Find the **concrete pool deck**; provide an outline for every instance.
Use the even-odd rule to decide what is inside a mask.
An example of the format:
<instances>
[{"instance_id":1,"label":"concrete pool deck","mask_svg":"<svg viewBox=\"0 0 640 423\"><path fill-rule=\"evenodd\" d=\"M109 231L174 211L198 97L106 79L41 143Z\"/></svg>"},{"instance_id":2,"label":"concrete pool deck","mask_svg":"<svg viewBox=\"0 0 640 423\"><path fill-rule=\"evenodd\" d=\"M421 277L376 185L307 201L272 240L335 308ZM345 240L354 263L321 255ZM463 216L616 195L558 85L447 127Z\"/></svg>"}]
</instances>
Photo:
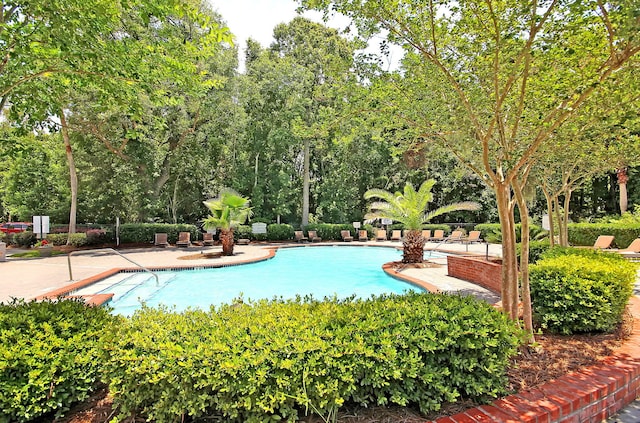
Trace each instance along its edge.
<instances>
[{"instance_id":1,"label":"concrete pool deck","mask_svg":"<svg viewBox=\"0 0 640 423\"><path fill-rule=\"evenodd\" d=\"M70 280L67 254L52 257L27 259L12 259L10 255L19 251L9 249L7 262L0 262L0 302L7 302L14 298L32 299L63 288L75 282L94 277L112 269L125 268L135 268L133 264L112 252L101 250L84 250L73 253L71 260L73 281ZM213 265L228 265L246 261L253 261L268 258L273 248L297 246L302 244L255 244L246 245L235 245L234 256L209 259L184 260L179 257L202 252L221 252L220 246L213 247L165 248L142 248L120 249L119 253L143 266L150 268L162 268L197 267ZM418 269L405 269L402 273L435 286L442 291L455 291L476 292L491 302L497 301L495 294L467 282L447 276L446 259L434 259L441 267ZM501 256L501 246L496 244L448 244L438 249L459 253L483 255ZM320 245L356 245L400 247L402 243L389 241L381 242L347 242L303 244L310 247ZM435 243L427 243L425 248L434 248L439 245Z\"/></svg>"}]
</instances>

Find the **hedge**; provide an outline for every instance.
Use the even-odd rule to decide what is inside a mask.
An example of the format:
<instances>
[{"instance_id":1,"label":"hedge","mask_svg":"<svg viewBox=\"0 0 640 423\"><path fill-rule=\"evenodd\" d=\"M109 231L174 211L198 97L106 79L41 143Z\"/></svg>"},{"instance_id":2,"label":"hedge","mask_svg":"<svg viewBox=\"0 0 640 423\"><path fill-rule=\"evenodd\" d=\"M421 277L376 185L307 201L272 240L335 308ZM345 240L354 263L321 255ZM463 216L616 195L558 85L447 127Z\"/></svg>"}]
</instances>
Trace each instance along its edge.
<instances>
[{"instance_id":1,"label":"hedge","mask_svg":"<svg viewBox=\"0 0 640 423\"><path fill-rule=\"evenodd\" d=\"M501 228L500 223L487 223L476 225L474 229L481 232L481 238L489 242L496 243L500 243L502 239ZM530 223L529 227L530 239L535 240L544 236L547 232L539 226ZM521 242L521 225L519 222L516 226L516 242Z\"/></svg>"},{"instance_id":2,"label":"hedge","mask_svg":"<svg viewBox=\"0 0 640 423\"><path fill-rule=\"evenodd\" d=\"M243 304L227 305L209 311L191 310L178 314L162 309L145 308L116 328L105 344L104 369L115 404L124 418L132 414L154 421L176 421L214 415L221 420L237 422L295 421L302 410L316 413L327 419L346 403L368 406L379 404L418 405L423 412L439 409L442 403L466 398L487 399L505 393L507 364L520 342L519 331L505 316L487 304L468 297L411 293L404 296L392 295L365 300L324 300L261 301L250 305Z\"/></svg>"},{"instance_id":3,"label":"hedge","mask_svg":"<svg viewBox=\"0 0 640 423\"><path fill-rule=\"evenodd\" d=\"M636 223L630 223L619 222L615 223L576 223L568 225L569 244L581 246L592 246L600 235L614 235L614 246L621 248L626 248L636 238L640 237L640 224Z\"/></svg>"},{"instance_id":4,"label":"hedge","mask_svg":"<svg viewBox=\"0 0 640 423\"><path fill-rule=\"evenodd\" d=\"M155 233L167 233L169 243L173 244L177 241L180 232L190 232L192 241L198 240L200 232L195 225L185 224L162 224L156 223L152 224L140 223L128 223L120 225L120 229L119 234L121 243L154 243Z\"/></svg>"},{"instance_id":5,"label":"hedge","mask_svg":"<svg viewBox=\"0 0 640 423\"><path fill-rule=\"evenodd\" d=\"M559 247L550 249L542 255L542 259L530 267L530 285L535 321L542 327L555 332L566 334L588 332L611 331L621 321L623 312L632 293L636 277L637 266L616 254L580 249Z\"/></svg>"},{"instance_id":6,"label":"hedge","mask_svg":"<svg viewBox=\"0 0 640 423\"><path fill-rule=\"evenodd\" d=\"M50 413L52 417L49 422L61 416L74 404L87 398L98 382L100 369L99 348L101 333L114 319L105 308L88 307L78 300L28 302L14 300L8 304L0 304L0 332L2 340L0 344L0 422L26 422Z\"/></svg>"}]
</instances>

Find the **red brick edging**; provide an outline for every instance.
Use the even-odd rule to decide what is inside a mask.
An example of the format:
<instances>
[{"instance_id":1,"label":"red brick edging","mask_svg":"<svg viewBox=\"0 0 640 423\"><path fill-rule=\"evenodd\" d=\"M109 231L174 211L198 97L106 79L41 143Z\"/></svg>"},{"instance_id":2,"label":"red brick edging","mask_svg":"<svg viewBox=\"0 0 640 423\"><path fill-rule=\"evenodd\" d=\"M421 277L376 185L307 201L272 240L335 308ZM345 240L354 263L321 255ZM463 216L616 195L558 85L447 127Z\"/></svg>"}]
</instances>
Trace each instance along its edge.
<instances>
[{"instance_id":1,"label":"red brick edging","mask_svg":"<svg viewBox=\"0 0 640 423\"><path fill-rule=\"evenodd\" d=\"M470 409L458 414L437 419L435 423L598 423L613 415L640 396L640 298L632 297L629 306L634 317L634 328L631 335L613 355L604 359L599 363L568 374L537 388L499 399L490 404Z\"/></svg>"}]
</instances>

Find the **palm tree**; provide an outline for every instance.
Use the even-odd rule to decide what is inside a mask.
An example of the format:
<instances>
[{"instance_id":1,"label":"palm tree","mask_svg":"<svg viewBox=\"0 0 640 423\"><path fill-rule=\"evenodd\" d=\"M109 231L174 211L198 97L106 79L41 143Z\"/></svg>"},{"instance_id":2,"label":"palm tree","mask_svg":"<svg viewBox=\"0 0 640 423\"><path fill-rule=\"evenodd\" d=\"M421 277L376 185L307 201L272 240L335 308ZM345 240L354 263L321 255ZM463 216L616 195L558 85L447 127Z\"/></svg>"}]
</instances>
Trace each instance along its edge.
<instances>
[{"instance_id":1,"label":"palm tree","mask_svg":"<svg viewBox=\"0 0 640 423\"><path fill-rule=\"evenodd\" d=\"M213 229L220 229L220 240L222 244L222 254L228 256L233 255L234 242L233 231L236 226L244 223L253 214L249 205L250 200L242 196L235 191L229 188L222 189L217 197L204 203L209 209L211 213L204 221L204 228L208 230Z\"/></svg>"},{"instance_id":2,"label":"palm tree","mask_svg":"<svg viewBox=\"0 0 640 423\"><path fill-rule=\"evenodd\" d=\"M431 190L436 181L431 179L424 182L416 193L412 184L406 183L403 194L399 192L393 193L380 189L370 189L364 195L365 200L376 198L383 200L370 204L370 212L364 217L369 221L385 218L403 223L406 232L403 243L403 263L421 263L423 259L423 252L425 241L421 233L422 225L435 217L449 212L461 210L479 210L480 204L473 202L462 202L449 205L430 211L425 210L433 198Z\"/></svg>"}]
</instances>

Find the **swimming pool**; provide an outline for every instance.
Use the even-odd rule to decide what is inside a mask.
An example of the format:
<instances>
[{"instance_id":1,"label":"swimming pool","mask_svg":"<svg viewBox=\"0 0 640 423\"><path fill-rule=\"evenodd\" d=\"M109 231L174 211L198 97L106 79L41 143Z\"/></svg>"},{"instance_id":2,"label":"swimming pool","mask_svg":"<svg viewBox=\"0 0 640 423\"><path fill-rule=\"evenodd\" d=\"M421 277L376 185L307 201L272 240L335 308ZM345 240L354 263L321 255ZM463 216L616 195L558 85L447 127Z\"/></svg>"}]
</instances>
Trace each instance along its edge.
<instances>
[{"instance_id":1,"label":"swimming pool","mask_svg":"<svg viewBox=\"0 0 640 423\"><path fill-rule=\"evenodd\" d=\"M393 248L377 247L315 246L279 249L275 257L270 260L246 265L209 269L168 272L158 272L160 279L159 284L147 274L136 273L115 285L106 288L102 292L114 293L114 297L110 304L116 314L131 315L144 304L152 307L163 305L173 307L180 312L190 307L207 308L225 303L231 303L240 296L245 300L271 299L276 297L287 299L308 295L320 300L326 296L346 298L352 295L361 298L388 293L402 293L409 290L422 290L415 286L392 278L381 270L382 263L401 260L401 252Z\"/></svg>"}]
</instances>

